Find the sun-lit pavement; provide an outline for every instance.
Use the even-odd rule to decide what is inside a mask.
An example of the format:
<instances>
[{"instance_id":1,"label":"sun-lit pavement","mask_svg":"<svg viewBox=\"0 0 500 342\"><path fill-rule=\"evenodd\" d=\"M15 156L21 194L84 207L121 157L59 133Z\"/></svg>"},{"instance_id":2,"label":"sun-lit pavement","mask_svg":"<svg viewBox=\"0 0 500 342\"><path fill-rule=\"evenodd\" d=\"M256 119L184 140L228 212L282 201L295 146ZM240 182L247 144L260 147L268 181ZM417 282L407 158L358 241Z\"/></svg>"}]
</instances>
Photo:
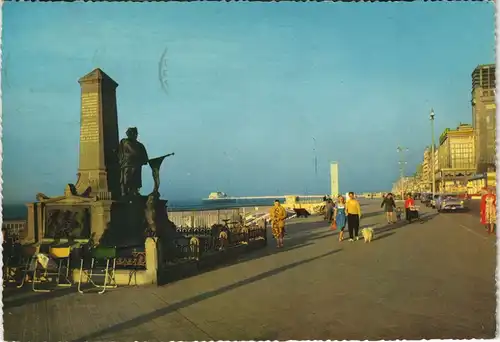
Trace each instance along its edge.
<instances>
[{"instance_id":1,"label":"sun-lit pavement","mask_svg":"<svg viewBox=\"0 0 500 342\"><path fill-rule=\"evenodd\" d=\"M380 201L375 200L362 207L365 214L361 226L376 225L376 238L371 244L339 242L318 216L298 220L289 225L285 250L277 251L271 241L268 248L245 257L235 264L161 287L141 287L120 288L103 295L91 293L80 295L74 290L45 295L37 295L21 298L17 294L4 298L4 327L6 340L36 341L115 340L206 340L371 339L472 338L492 338L495 333L495 276L496 254L494 237L488 237L478 223L478 217L468 214L436 214L428 208L425 223L399 224L388 230L383 224L383 215L380 211Z\"/></svg>"}]
</instances>

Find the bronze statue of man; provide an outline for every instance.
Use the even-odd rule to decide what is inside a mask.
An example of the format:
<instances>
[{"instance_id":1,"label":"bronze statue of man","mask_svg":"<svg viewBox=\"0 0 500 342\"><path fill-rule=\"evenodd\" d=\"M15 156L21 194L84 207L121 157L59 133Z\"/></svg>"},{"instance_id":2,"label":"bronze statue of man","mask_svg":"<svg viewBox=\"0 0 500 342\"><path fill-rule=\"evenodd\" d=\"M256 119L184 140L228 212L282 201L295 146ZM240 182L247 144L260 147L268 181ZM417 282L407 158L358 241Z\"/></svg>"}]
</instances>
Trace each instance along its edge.
<instances>
[{"instance_id":1,"label":"bronze statue of man","mask_svg":"<svg viewBox=\"0 0 500 342\"><path fill-rule=\"evenodd\" d=\"M121 171L120 183L121 185L122 196L139 195L139 190L142 186L142 166L148 164L148 156L144 145L137 140L138 134L137 128L133 127L127 129L126 133L127 137L121 140L118 151L118 155Z\"/></svg>"}]
</instances>

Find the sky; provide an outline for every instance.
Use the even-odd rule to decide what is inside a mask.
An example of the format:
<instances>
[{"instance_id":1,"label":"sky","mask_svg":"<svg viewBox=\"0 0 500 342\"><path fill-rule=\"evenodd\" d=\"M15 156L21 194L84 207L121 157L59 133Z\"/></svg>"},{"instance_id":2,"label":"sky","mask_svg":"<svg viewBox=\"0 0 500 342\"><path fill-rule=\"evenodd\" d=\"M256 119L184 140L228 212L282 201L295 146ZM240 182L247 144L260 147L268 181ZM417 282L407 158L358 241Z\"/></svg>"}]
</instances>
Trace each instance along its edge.
<instances>
[{"instance_id":1,"label":"sky","mask_svg":"<svg viewBox=\"0 0 500 342\"><path fill-rule=\"evenodd\" d=\"M470 92L472 70L479 64L494 63L494 5L490 3L289 3L22 3L3 3L2 55L3 147L4 204L32 201L39 192L52 196L62 195L66 184L77 181L79 145L80 91L78 79L98 66L118 83L117 94L119 132L122 139L128 126L136 126L150 157L176 152L162 164L160 193L170 200L199 199L214 191L222 191L235 196L329 193L329 162L338 160L340 191L388 191L399 175L397 146L408 147L406 174L413 173L432 134L428 117L432 106L436 114L436 137L447 127L455 127L461 122L471 122ZM143 194L149 193L153 186L150 171L143 167Z\"/></svg>"}]
</instances>

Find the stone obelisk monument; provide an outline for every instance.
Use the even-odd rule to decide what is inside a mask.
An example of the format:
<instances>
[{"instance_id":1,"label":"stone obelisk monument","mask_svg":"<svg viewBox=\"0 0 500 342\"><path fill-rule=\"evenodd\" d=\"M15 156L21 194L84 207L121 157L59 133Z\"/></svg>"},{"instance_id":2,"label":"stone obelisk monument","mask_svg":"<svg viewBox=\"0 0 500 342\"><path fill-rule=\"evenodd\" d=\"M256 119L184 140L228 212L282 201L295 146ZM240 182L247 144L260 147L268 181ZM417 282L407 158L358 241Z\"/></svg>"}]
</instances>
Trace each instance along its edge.
<instances>
[{"instance_id":1,"label":"stone obelisk monument","mask_svg":"<svg viewBox=\"0 0 500 342\"><path fill-rule=\"evenodd\" d=\"M37 241L43 238L62 239L92 239L95 244L100 243L108 246L133 245L143 245L146 235L166 236L174 225L169 220L165 209L167 201L159 198L159 169L162 161L167 155L149 161L155 183L155 187L150 195L142 196L138 193L125 197L121 192L119 154L119 139L116 96L117 83L100 69L96 69L79 79L81 90L81 104L78 178L76 184L67 184L62 196L50 197L38 192L36 202L28 203L28 223L29 239Z\"/></svg>"},{"instance_id":2,"label":"stone obelisk monument","mask_svg":"<svg viewBox=\"0 0 500 342\"><path fill-rule=\"evenodd\" d=\"M77 193L84 193L90 186L90 195L95 196L103 200L117 199L120 195L120 172L116 152L118 148L119 140L116 98L116 89L118 84L99 68L78 79L81 86L81 118L80 131L78 180L76 184Z\"/></svg>"}]
</instances>

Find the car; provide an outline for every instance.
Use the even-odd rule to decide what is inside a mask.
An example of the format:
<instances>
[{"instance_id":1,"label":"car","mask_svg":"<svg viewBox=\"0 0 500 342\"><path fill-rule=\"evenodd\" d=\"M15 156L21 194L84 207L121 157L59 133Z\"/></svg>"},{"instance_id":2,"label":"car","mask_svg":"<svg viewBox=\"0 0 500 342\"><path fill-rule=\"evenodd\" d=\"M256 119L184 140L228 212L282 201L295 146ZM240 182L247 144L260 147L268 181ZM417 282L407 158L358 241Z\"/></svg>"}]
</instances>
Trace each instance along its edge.
<instances>
[{"instance_id":1,"label":"car","mask_svg":"<svg viewBox=\"0 0 500 342\"><path fill-rule=\"evenodd\" d=\"M422 194L421 200L420 198L422 204L425 204L428 208L430 205L430 203L432 198L432 194L424 194L423 196Z\"/></svg>"},{"instance_id":2,"label":"car","mask_svg":"<svg viewBox=\"0 0 500 342\"><path fill-rule=\"evenodd\" d=\"M434 210L436 207L436 202L440 195L439 194L435 194L433 197L431 194L431 200L430 198L429 206L433 208Z\"/></svg>"},{"instance_id":3,"label":"car","mask_svg":"<svg viewBox=\"0 0 500 342\"><path fill-rule=\"evenodd\" d=\"M439 196L436 202L436 208L438 212L449 211L464 211L468 209L468 200L465 198L461 198L457 195L453 194L444 194Z\"/></svg>"}]
</instances>

